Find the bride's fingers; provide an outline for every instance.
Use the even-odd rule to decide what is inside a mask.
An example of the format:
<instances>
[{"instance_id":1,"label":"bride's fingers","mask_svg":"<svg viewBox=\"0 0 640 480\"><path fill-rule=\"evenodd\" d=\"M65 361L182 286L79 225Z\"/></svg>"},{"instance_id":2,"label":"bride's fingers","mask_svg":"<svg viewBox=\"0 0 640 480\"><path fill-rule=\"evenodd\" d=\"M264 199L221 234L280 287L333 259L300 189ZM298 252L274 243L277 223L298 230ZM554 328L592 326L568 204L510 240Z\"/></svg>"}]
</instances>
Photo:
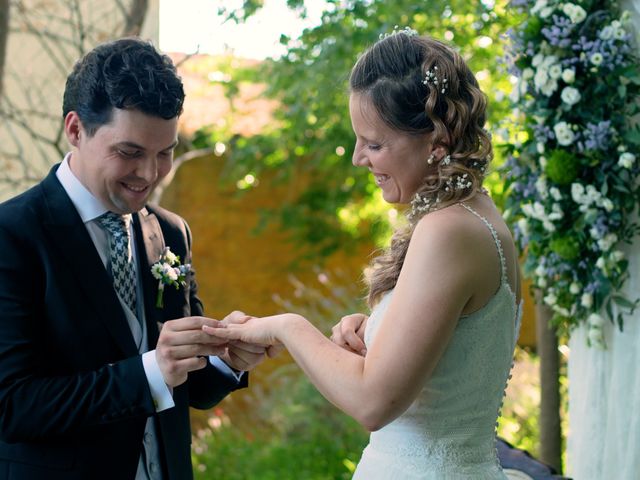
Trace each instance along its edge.
<instances>
[{"instance_id":1,"label":"bride's fingers","mask_svg":"<svg viewBox=\"0 0 640 480\"><path fill-rule=\"evenodd\" d=\"M224 339L231 340L240 340L241 332L237 331L238 330L222 327L214 327L207 325L203 325L202 330L209 335Z\"/></svg>"},{"instance_id":2,"label":"bride's fingers","mask_svg":"<svg viewBox=\"0 0 640 480\"><path fill-rule=\"evenodd\" d=\"M254 317L248 315L241 311L233 311L226 316L221 322L223 325L236 324L242 324Z\"/></svg>"}]
</instances>

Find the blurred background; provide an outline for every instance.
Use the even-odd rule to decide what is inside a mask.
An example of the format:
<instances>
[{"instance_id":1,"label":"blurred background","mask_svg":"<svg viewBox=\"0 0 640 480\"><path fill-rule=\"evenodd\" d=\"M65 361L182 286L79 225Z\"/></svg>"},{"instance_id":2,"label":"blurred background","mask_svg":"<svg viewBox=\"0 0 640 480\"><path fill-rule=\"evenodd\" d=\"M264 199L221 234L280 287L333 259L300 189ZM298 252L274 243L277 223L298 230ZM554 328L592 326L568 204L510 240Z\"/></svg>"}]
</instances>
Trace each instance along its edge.
<instances>
[{"instance_id":1,"label":"blurred background","mask_svg":"<svg viewBox=\"0 0 640 480\"><path fill-rule=\"evenodd\" d=\"M194 233L193 261L208 316L220 319L235 308L259 316L289 310L304 314L326 333L344 314L365 310L362 272L376 250L385 246L403 214L399 207L386 205L368 172L355 170L350 162L354 142L348 115L347 78L356 57L381 34L406 26L456 44L471 67L490 100L489 130L497 147L513 136L508 120L513 110L508 99L512 84L503 61L507 29L523 20L502 0L463 1L359 0L251 0L228 2L209 0L0 0L0 200L6 199L42 179L54 163L60 162L68 147L62 133L61 99L65 80L76 59L100 42L132 34L149 39L176 62L187 93L174 172L156 193L155 202L184 216ZM250 377L250 388L234 393L211 411L193 411L193 460L198 478L253 479L349 479L369 434L319 396L286 354L261 365ZM498 436L561 469L566 425L566 345L557 346L551 387L553 407L541 413L541 377L534 302L527 296L519 346L498 429ZM486 184L498 205L503 205L503 185L496 169L504 160L496 147L493 171ZM544 435L545 423L556 437L549 453Z\"/></svg>"}]
</instances>

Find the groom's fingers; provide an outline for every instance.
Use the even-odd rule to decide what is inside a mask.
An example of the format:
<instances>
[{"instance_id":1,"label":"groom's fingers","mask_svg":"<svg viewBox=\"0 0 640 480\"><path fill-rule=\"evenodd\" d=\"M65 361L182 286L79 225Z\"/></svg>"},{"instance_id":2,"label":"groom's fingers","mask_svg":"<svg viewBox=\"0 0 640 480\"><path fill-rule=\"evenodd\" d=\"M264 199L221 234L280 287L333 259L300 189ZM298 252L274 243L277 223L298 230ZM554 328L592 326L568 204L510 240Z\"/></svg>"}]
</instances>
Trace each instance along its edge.
<instances>
[{"instance_id":1,"label":"groom's fingers","mask_svg":"<svg viewBox=\"0 0 640 480\"><path fill-rule=\"evenodd\" d=\"M285 350L285 349L284 345L279 344L281 345L274 345L267 347L267 352L266 350L267 355L269 358L273 358L280 354L281 352Z\"/></svg>"},{"instance_id":2,"label":"groom's fingers","mask_svg":"<svg viewBox=\"0 0 640 480\"><path fill-rule=\"evenodd\" d=\"M242 341L233 340L229 342L229 347L232 348L254 354L265 354L265 346L249 343Z\"/></svg>"},{"instance_id":3,"label":"groom's fingers","mask_svg":"<svg viewBox=\"0 0 640 480\"><path fill-rule=\"evenodd\" d=\"M187 345L181 345L173 346L159 345L157 349L156 349L162 357L168 360L179 360L188 358L223 354L226 350L226 344L221 346L196 344L189 344Z\"/></svg>"}]
</instances>

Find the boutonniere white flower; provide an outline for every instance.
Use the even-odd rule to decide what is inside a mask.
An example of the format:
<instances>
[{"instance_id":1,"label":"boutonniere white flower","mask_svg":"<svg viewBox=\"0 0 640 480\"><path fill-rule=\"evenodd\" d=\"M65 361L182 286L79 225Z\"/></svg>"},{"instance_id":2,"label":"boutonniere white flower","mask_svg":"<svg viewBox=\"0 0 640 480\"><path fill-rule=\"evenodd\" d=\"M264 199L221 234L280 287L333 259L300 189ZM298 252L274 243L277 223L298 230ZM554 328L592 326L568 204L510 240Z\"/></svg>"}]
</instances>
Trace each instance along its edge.
<instances>
[{"instance_id":1,"label":"boutonniere white flower","mask_svg":"<svg viewBox=\"0 0 640 480\"><path fill-rule=\"evenodd\" d=\"M154 278L159 281L156 302L156 308L163 308L163 293L166 285L174 286L177 289L186 285L186 276L191 269L191 264L180 264L180 257L171 252L170 247L165 248L158 261L151 266L151 272Z\"/></svg>"}]
</instances>

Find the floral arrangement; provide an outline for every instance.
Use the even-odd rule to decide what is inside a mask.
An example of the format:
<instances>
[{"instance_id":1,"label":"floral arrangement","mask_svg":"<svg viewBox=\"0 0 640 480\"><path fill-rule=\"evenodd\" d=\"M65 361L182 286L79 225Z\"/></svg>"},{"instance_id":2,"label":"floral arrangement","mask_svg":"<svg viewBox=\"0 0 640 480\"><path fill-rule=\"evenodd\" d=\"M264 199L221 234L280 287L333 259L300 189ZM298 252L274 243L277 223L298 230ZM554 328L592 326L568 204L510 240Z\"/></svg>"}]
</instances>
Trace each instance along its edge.
<instances>
[{"instance_id":1,"label":"floral arrangement","mask_svg":"<svg viewBox=\"0 0 640 480\"><path fill-rule=\"evenodd\" d=\"M588 327L588 344L605 349L603 314L622 329L624 316L633 312L640 300L627 297L620 292L629 275L627 258L621 247L632 240L640 231L637 214L640 201L640 167L637 156L640 143L639 112L640 75L627 13L621 13L616 2L598 1L516 0L510 5L528 13L526 21L509 34L511 40L506 59L515 82L511 97L515 110L516 139L504 145L507 159L502 170L508 191L505 213L512 227L517 244L526 257L524 271L543 300L553 311L552 323L562 336L584 321Z\"/></svg>"},{"instance_id":2,"label":"floral arrangement","mask_svg":"<svg viewBox=\"0 0 640 480\"><path fill-rule=\"evenodd\" d=\"M163 308L163 296L165 285L173 285L176 289L186 285L186 275L191 271L191 264L180 264L180 257L171 252L170 247L165 248L158 261L152 265L151 270L153 277L159 281L156 302L156 308Z\"/></svg>"}]
</instances>

